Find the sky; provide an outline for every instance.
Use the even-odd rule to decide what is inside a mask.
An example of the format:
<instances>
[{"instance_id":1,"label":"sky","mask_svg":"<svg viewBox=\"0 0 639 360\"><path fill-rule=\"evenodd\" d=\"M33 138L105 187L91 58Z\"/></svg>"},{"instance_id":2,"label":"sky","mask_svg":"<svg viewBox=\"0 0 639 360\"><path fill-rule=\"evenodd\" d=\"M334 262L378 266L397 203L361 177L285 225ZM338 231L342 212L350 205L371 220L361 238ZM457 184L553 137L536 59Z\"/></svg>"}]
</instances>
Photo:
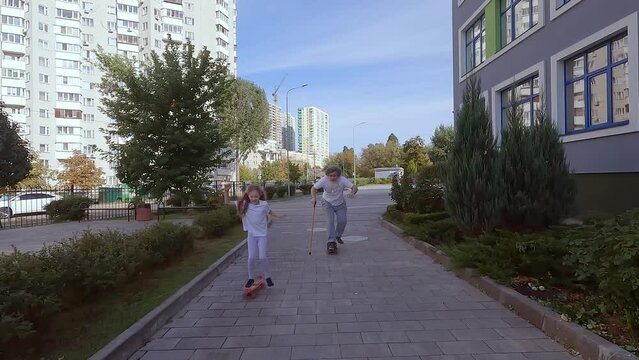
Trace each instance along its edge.
<instances>
[{"instance_id":1,"label":"sky","mask_svg":"<svg viewBox=\"0 0 639 360\"><path fill-rule=\"evenodd\" d=\"M451 8L450 1L432 0L238 0L238 75L255 83L265 90L269 102L273 102L271 94L283 77L288 76L279 91L278 103L284 110L286 90L308 82L308 87L292 91L289 97L289 111L295 115L298 107L315 106L327 112L330 118L330 152L340 152L344 146L353 147L353 126L362 122L367 123L356 127L355 146L358 152L371 143L385 142L392 131L401 142L418 135L428 141L436 127L441 124L452 125L452 51Z\"/></svg>"}]
</instances>

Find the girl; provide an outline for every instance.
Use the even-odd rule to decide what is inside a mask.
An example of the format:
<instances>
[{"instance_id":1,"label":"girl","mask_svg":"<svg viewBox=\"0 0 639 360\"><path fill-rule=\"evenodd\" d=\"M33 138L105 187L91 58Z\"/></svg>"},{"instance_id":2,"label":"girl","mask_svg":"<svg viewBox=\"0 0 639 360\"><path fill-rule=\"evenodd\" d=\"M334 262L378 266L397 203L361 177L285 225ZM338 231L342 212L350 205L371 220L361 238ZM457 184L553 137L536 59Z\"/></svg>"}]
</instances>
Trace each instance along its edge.
<instances>
[{"instance_id":1,"label":"girl","mask_svg":"<svg viewBox=\"0 0 639 360\"><path fill-rule=\"evenodd\" d=\"M325 172L326 175L316 182L311 189L311 201L314 206L316 202L317 191L320 189L324 190L322 197L322 204L326 213L328 224L328 241L327 246L330 248L337 248L336 241L343 245L342 237L347 221L347 209L344 197L344 191L346 188L351 189L347 197L353 198L359 189L342 175L341 169L336 166L329 166ZM337 220L337 225L335 225L335 217Z\"/></svg>"},{"instance_id":2,"label":"girl","mask_svg":"<svg viewBox=\"0 0 639 360\"><path fill-rule=\"evenodd\" d=\"M272 287L274 284L271 278L271 274L270 267L266 252L267 248L267 231L271 218L275 217L268 204L265 200L265 195L263 190L258 185L249 185L246 190L241 200L235 202L239 216L241 217L244 231L248 231L248 270L249 278L245 286L247 288L254 284L257 258L256 255L259 256L262 269L268 286ZM230 199L229 195L230 183L224 184L224 199L226 204L230 204Z\"/></svg>"}]
</instances>

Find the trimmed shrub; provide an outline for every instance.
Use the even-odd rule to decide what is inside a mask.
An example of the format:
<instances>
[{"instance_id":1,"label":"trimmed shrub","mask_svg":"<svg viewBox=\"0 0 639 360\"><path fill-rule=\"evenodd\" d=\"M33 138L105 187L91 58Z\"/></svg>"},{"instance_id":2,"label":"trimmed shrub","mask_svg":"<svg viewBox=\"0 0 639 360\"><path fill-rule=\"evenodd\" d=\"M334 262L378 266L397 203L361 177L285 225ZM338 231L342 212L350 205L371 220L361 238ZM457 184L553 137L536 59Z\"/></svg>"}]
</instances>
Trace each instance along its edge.
<instances>
[{"instance_id":1,"label":"trimmed shrub","mask_svg":"<svg viewBox=\"0 0 639 360\"><path fill-rule=\"evenodd\" d=\"M15 250L10 254L0 254L0 349L5 346L16 348L21 340L29 340L37 336L37 332L45 326L52 315L79 302L90 302L92 298L104 291L118 287L137 275L142 270L165 262L176 255L180 255L192 248L195 234L192 228L168 223L163 223L132 234L125 234L115 231L86 232L69 240L53 245L46 246L37 253L25 253Z\"/></svg>"},{"instance_id":2,"label":"trimmed shrub","mask_svg":"<svg viewBox=\"0 0 639 360\"><path fill-rule=\"evenodd\" d=\"M45 206L45 213L54 221L79 221L84 219L86 215L86 210L92 204L92 200L88 197L76 195L68 195L62 199L54 201Z\"/></svg>"},{"instance_id":3,"label":"trimmed shrub","mask_svg":"<svg viewBox=\"0 0 639 360\"><path fill-rule=\"evenodd\" d=\"M202 230L202 235L206 237L215 237L223 234L234 224L238 222L237 210L232 206L223 206L208 213L199 215L194 221L193 225L200 227Z\"/></svg>"},{"instance_id":4,"label":"trimmed shrub","mask_svg":"<svg viewBox=\"0 0 639 360\"><path fill-rule=\"evenodd\" d=\"M278 188L274 186L267 186L264 188L267 200L272 200L274 197L276 193Z\"/></svg>"},{"instance_id":5,"label":"trimmed shrub","mask_svg":"<svg viewBox=\"0 0 639 360\"><path fill-rule=\"evenodd\" d=\"M309 195L311 191L311 189L313 185L311 184L304 184L300 185L300 191L301 191L303 195Z\"/></svg>"},{"instance_id":6,"label":"trimmed shrub","mask_svg":"<svg viewBox=\"0 0 639 360\"><path fill-rule=\"evenodd\" d=\"M276 188L276 193L278 198L282 198L286 196L287 194L287 188L285 185L281 185Z\"/></svg>"},{"instance_id":7,"label":"trimmed shrub","mask_svg":"<svg viewBox=\"0 0 639 360\"><path fill-rule=\"evenodd\" d=\"M423 214L415 213L405 213L403 217L403 222L407 224L411 224L415 225L424 224L428 222L440 221L451 217L445 211L443 212L439 212Z\"/></svg>"},{"instance_id":8,"label":"trimmed shrub","mask_svg":"<svg viewBox=\"0 0 639 360\"><path fill-rule=\"evenodd\" d=\"M436 221L429 221L418 224L405 224L405 233L436 246L444 244L450 244L458 242L463 239L462 235L455 222L451 217Z\"/></svg>"},{"instance_id":9,"label":"trimmed shrub","mask_svg":"<svg viewBox=\"0 0 639 360\"><path fill-rule=\"evenodd\" d=\"M404 213L398 210L396 204L392 204L394 205L388 205L386 211L384 215L388 220L397 224L399 224L403 223L403 221Z\"/></svg>"}]
</instances>

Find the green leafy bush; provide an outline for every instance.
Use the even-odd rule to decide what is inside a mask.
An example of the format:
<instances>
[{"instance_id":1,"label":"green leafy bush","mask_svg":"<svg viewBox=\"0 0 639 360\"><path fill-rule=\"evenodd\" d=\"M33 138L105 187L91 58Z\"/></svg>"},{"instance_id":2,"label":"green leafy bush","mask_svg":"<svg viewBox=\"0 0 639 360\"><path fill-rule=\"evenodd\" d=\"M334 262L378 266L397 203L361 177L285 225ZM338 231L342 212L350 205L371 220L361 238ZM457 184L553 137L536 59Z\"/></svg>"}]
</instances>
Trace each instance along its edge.
<instances>
[{"instance_id":1,"label":"green leafy bush","mask_svg":"<svg viewBox=\"0 0 639 360\"><path fill-rule=\"evenodd\" d=\"M286 196L287 194L287 188L285 185L281 185L276 188L276 193L278 198L282 198Z\"/></svg>"},{"instance_id":2,"label":"green leafy bush","mask_svg":"<svg viewBox=\"0 0 639 360\"><path fill-rule=\"evenodd\" d=\"M303 184L301 185L300 186L300 191L301 191L303 195L309 195L312 187L314 185L310 184Z\"/></svg>"},{"instance_id":3,"label":"green leafy bush","mask_svg":"<svg viewBox=\"0 0 639 360\"><path fill-rule=\"evenodd\" d=\"M52 315L79 302L89 302L101 292L120 286L138 274L141 270L151 268L187 251L192 248L195 236L193 229L185 226L163 223L132 234L125 234L115 231L86 232L73 238L54 245L50 245L35 253L22 253L16 249L13 253L0 255L0 350L4 347L16 346L21 341L37 337L37 332L45 326Z\"/></svg>"},{"instance_id":4,"label":"green leafy bush","mask_svg":"<svg viewBox=\"0 0 639 360\"><path fill-rule=\"evenodd\" d=\"M266 186L265 188L265 192L267 200L272 200L274 197L278 189L278 187L272 186Z\"/></svg>"},{"instance_id":5,"label":"green leafy bush","mask_svg":"<svg viewBox=\"0 0 639 360\"><path fill-rule=\"evenodd\" d=\"M234 224L239 220L238 216L234 207L225 205L212 211L211 212L199 215L194 221L193 225L200 227L202 230L202 234L206 237L215 237L223 234Z\"/></svg>"},{"instance_id":6,"label":"green leafy bush","mask_svg":"<svg viewBox=\"0 0 639 360\"><path fill-rule=\"evenodd\" d=\"M416 213L405 213L403 217L403 222L407 224L411 224L415 225L424 224L424 223L438 221L446 219L450 217L447 212L439 212L422 214Z\"/></svg>"},{"instance_id":7,"label":"green leafy bush","mask_svg":"<svg viewBox=\"0 0 639 360\"><path fill-rule=\"evenodd\" d=\"M54 221L79 221L84 219L86 215L86 210L92 204L92 200L88 197L76 195L68 195L62 199L54 201L45 206L45 213Z\"/></svg>"},{"instance_id":8,"label":"green leafy bush","mask_svg":"<svg viewBox=\"0 0 639 360\"><path fill-rule=\"evenodd\" d=\"M404 213L401 211L397 209L397 204L387 205L387 209L384 215L386 219L396 224L400 224L404 222L403 221Z\"/></svg>"},{"instance_id":9,"label":"green leafy bush","mask_svg":"<svg viewBox=\"0 0 639 360\"><path fill-rule=\"evenodd\" d=\"M449 218L436 221L428 221L417 224L405 224L405 230L406 234L412 236L436 246L444 244L452 244L461 241L463 238L461 233L453 219Z\"/></svg>"},{"instance_id":10,"label":"green leafy bush","mask_svg":"<svg viewBox=\"0 0 639 360\"><path fill-rule=\"evenodd\" d=\"M633 211L602 221L595 221L593 225L581 227L569 234L571 252L565 259L566 265L575 271L577 280L588 287L593 288L611 303L615 310L628 325L639 335L639 211Z\"/></svg>"}]
</instances>

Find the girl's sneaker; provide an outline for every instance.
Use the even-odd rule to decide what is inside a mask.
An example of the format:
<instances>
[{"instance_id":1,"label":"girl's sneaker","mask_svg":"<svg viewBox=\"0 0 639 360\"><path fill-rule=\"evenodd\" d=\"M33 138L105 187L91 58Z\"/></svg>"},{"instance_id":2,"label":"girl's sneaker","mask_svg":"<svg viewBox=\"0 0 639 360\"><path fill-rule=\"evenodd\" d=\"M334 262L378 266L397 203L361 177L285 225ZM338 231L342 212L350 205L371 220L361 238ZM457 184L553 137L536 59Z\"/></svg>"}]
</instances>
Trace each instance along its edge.
<instances>
[{"instance_id":1,"label":"girl's sneaker","mask_svg":"<svg viewBox=\"0 0 639 360\"><path fill-rule=\"evenodd\" d=\"M336 238L335 238L337 242L337 243L341 244L345 244L344 243L341 237L340 236L336 236Z\"/></svg>"},{"instance_id":2,"label":"girl's sneaker","mask_svg":"<svg viewBox=\"0 0 639 360\"><path fill-rule=\"evenodd\" d=\"M254 279L248 279L247 284L246 282L245 288L248 288L252 286L254 282Z\"/></svg>"},{"instance_id":3,"label":"girl's sneaker","mask_svg":"<svg viewBox=\"0 0 639 360\"><path fill-rule=\"evenodd\" d=\"M274 284L271 278L270 277L266 279L266 280L268 287L270 287L274 286Z\"/></svg>"}]
</instances>

